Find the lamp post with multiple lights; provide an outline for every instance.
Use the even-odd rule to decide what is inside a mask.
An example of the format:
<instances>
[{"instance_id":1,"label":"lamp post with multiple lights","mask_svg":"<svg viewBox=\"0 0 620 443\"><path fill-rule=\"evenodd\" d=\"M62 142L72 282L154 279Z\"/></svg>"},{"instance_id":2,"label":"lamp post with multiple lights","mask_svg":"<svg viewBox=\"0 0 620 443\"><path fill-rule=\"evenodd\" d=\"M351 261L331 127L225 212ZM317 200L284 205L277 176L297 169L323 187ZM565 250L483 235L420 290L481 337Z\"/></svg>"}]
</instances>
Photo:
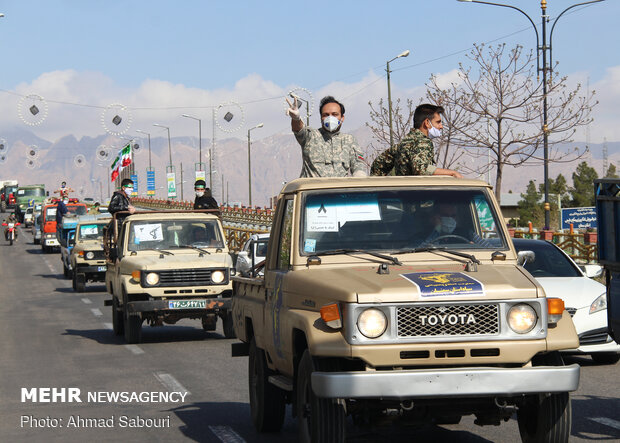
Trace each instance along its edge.
<instances>
[{"instance_id":1,"label":"lamp post with multiple lights","mask_svg":"<svg viewBox=\"0 0 620 443\"><path fill-rule=\"evenodd\" d=\"M391 87L390 74L391 72L390 67L390 63L398 58L407 57L410 53L409 49L402 52L402 53L388 61L387 60L386 67L387 77L388 99L388 106L389 124L390 142L390 146L393 146L393 134L392 113Z\"/></svg>"},{"instance_id":2,"label":"lamp post with multiple lights","mask_svg":"<svg viewBox=\"0 0 620 443\"><path fill-rule=\"evenodd\" d=\"M264 127L262 122L253 127L248 129L247 133L248 139L248 179L249 201L249 207L253 206L252 205L252 194L251 177L252 173L251 168L251 131L255 129Z\"/></svg>"}]
</instances>

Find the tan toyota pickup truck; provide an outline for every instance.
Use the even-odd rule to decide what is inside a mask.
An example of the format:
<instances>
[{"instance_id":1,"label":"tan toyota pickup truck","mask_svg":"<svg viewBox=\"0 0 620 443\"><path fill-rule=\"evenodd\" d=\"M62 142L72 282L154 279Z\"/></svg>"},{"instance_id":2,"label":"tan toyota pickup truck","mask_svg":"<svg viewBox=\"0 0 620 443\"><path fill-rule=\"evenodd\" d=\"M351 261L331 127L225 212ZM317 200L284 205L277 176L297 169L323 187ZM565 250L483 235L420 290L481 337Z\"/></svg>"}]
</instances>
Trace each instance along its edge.
<instances>
[{"instance_id":1,"label":"tan toyota pickup truck","mask_svg":"<svg viewBox=\"0 0 620 443\"><path fill-rule=\"evenodd\" d=\"M215 330L218 315L222 320L223 332L228 339L234 337L230 307L232 284L230 278L234 270L232 260L228 252L220 220L216 215L198 212L139 212L125 218L120 228L114 223L110 224L114 232L104 234L107 267L105 279L107 290L113 297L105 302L112 307L113 330L116 335L123 334L127 343L140 343L142 324L145 320L150 326L161 326L165 323L173 324L184 318L201 319L203 328L207 331Z\"/></svg>"},{"instance_id":2,"label":"tan toyota pickup truck","mask_svg":"<svg viewBox=\"0 0 620 443\"><path fill-rule=\"evenodd\" d=\"M348 415L357 423L371 424L393 420L408 424L429 421L439 424L456 423L465 415L475 415L478 425L498 425L516 413L522 441L568 441L571 417L569 392L578 389L579 365L565 366L557 350L577 347L578 337L561 299L547 299L541 287L521 265L534 254L524 250L518 257L505 228L500 210L489 185L480 181L438 177L371 177L367 178L297 179L287 184L279 196L263 272L254 268L254 277L233 277L232 306L234 329L241 342L232 345L233 356L249 355L249 391L252 420L259 431L278 431L282 425L287 402L299 422L299 441L345 441Z\"/></svg>"}]
</instances>

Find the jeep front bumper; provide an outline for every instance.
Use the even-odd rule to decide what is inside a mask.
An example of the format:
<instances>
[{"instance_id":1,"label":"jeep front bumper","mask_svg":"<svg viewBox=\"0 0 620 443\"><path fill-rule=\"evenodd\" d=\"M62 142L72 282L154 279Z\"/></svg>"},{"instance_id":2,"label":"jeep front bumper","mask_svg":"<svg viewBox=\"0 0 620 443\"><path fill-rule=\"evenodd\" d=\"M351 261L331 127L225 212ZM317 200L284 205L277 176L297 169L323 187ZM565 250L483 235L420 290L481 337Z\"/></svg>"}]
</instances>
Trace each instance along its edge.
<instances>
[{"instance_id":1,"label":"jeep front bumper","mask_svg":"<svg viewBox=\"0 0 620 443\"><path fill-rule=\"evenodd\" d=\"M319 397L328 398L363 398L370 399L374 398L395 399L467 397L510 396L529 394L563 392L575 391L579 386L580 367L576 364L568 366L546 366L515 368L499 368L479 367L434 369L355 372L313 372L311 381L314 393Z\"/></svg>"}]
</instances>

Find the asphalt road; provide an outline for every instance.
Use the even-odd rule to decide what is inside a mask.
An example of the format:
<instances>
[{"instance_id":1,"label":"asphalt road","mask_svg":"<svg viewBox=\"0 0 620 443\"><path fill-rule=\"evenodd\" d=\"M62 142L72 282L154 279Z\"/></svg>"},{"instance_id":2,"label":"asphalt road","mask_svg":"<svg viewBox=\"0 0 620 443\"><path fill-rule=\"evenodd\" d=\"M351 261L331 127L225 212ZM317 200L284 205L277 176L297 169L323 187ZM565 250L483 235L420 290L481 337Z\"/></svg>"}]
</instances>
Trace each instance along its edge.
<instances>
[{"instance_id":1,"label":"asphalt road","mask_svg":"<svg viewBox=\"0 0 620 443\"><path fill-rule=\"evenodd\" d=\"M142 441L261 442L295 442L297 429L289 411L283 430L277 434L257 434L251 425L247 387L247 358L230 358L230 340L224 338L219 324L216 333L204 333L198 321L186 321L158 328L144 327L143 344L127 345L112 333L110 308L103 305L107 296L104 285L88 284L85 293L73 292L70 281L63 278L60 254L42 254L39 246L33 245L31 235L22 229L18 243L10 247L2 237L0 245L0 333L2 339L2 357L0 361L0 440L25 442ZM573 425L571 441L607 440L620 442L620 365L594 365L588 357L571 359L582 366L580 389L572 396ZM350 429L349 440L355 442L393 441L468 442L519 442L518 427L514 418L500 426L477 427L471 417L465 417L459 425L435 426L430 425L419 428L385 427L374 429ZM78 388L80 401L69 402L68 390L65 402L32 402L30 395L47 394L45 390L31 388ZM126 402L105 397L118 391L143 397Z\"/></svg>"}]
</instances>

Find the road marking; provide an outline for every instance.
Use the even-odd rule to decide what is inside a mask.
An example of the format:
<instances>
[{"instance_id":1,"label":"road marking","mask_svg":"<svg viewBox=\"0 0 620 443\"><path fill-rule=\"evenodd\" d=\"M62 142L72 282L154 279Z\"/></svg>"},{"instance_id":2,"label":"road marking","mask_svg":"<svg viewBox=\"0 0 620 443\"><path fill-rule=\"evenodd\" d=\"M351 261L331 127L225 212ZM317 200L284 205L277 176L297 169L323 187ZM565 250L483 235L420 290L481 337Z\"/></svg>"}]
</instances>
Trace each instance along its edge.
<instances>
[{"instance_id":1,"label":"road marking","mask_svg":"<svg viewBox=\"0 0 620 443\"><path fill-rule=\"evenodd\" d=\"M111 323L103 323L104 328L111 330L113 330L113 324Z\"/></svg>"},{"instance_id":2,"label":"road marking","mask_svg":"<svg viewBox=\"0 0 620 443\"><path fill-rule=\"evenodd\" d=\"M95 309L91 309L91 312L96 316L103 316L103 313L97 308L93 308Z\"/></svg>"},{"instance_id":3,"label":"road marking","mask_svg":"<svg viewBox=\"0 0 620 443\"><path fill-rule=\"evenodd\" d=\"M184 392L188 394L192 394L188 390L175 379L172 375L165 373L154 373L155 377L171 392Z\"/></svg>"},{"instance_id":4,"label":"road marking","mask_svg":"<svg viewBox=\"0 0 620 443\"><path fill-rule=\"evenodd\" d=\"M86 298L82 298L81 300L86 304L90 304L93 302L90 299Z\"/></svg>"},{"instance_id":5,"label":"road marking","mask_svg":"<svg viewBox=\"0 0 620 443\"><path fill-rule=\"evenodd\" d=\"M588 418L591 420L610 427L620 430L620 421L619 421L604 417L596 417L592 418Z\"/></svg>"},{"instance_id":6,"label":"road marking","mask_svg":"<svg viewBox=\"0 0 620 443\"><path fill-rule=\"evenodd\" d=\"M134 345L125 345L125 348L129 350L134 354L137 355L144 354L144 350L139 347L140 346Z\"/></svg>"},{"instance_id":7,"label":"road marking","mask_svg":"<svg viewBox=\"0 0 620 443\"><path fill-rule=\"evenodd\" d=\"M243 443L246 441L228 426L209 426L209 428L213 434L215 434L222 442L229 443Z\"/></svg>"}]
</instances>

